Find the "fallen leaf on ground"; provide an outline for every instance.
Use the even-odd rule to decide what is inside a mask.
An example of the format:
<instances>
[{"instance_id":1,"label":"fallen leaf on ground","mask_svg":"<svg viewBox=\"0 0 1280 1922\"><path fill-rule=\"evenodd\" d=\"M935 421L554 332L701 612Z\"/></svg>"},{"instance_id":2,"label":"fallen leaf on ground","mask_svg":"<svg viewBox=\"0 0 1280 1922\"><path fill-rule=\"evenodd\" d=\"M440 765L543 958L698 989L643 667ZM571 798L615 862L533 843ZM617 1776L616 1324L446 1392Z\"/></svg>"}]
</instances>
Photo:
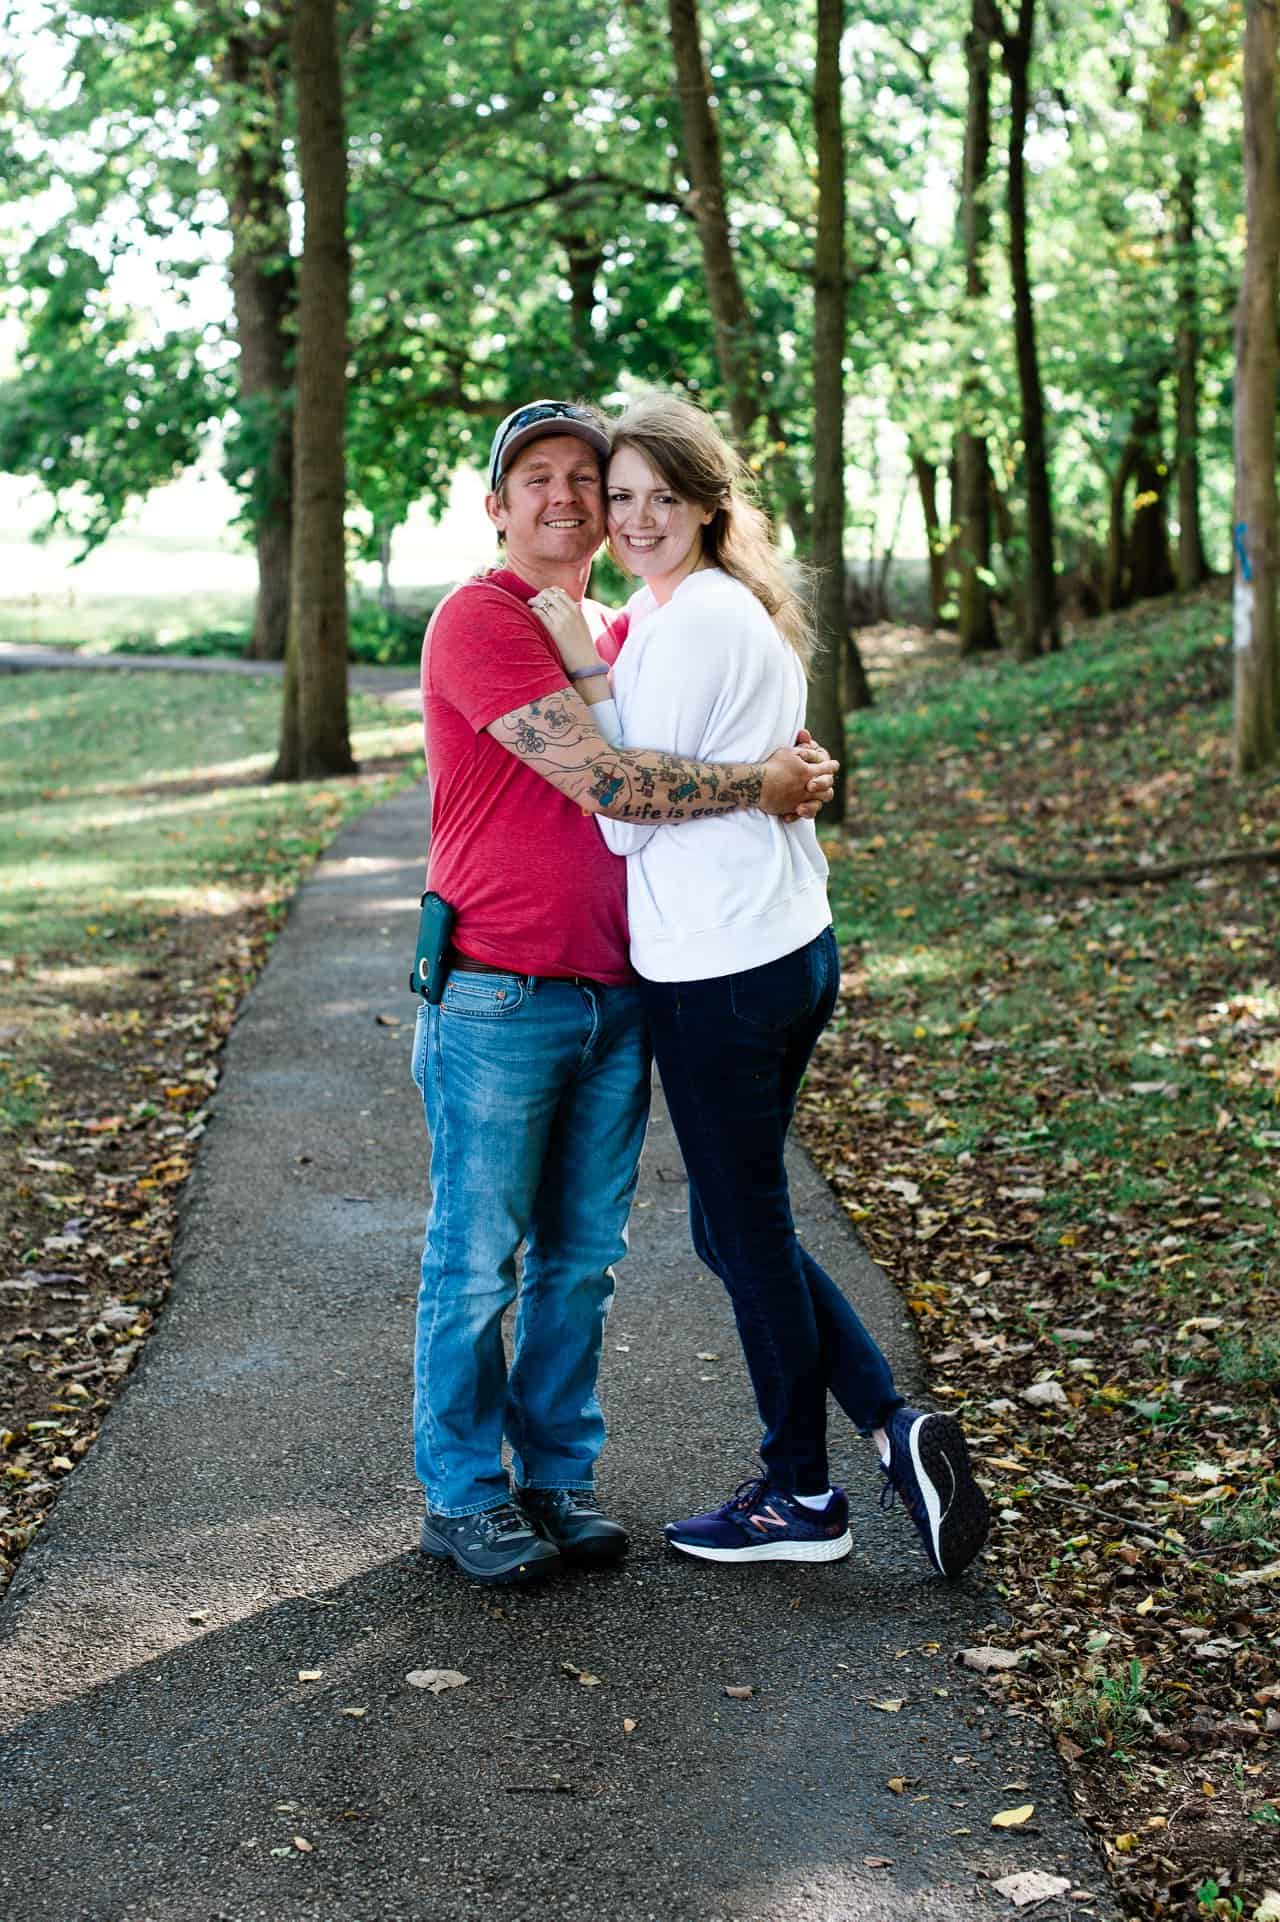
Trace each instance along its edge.
<instances>
[{"instance_id":1,"label":"fallen leaf on ground","mask_svg":"<svg viewBox=\"0 0 1280 1922\"><path fill-rule=\"evenodd\" d=\"M1021 1392L1021 1399L1030 1405L1040 1407L1045 1406L1062 1407L1068 1405L1068 1399L1060 1384L1050 1379L1036 1383Z\"/></svg>"},{"instance_id":2,"label":"fallen leaf on ground","mask_svg":"<svg viewBox=\"0 0 1280 1922\"><path fill-rule=\"evenodd\" d=\"M881 1868L894 1866L894 1858L872 1855L865 1855L862 1859L863 1865L869 1868Z\"/></svg>"},{"instance_id":3,"label":"fallen leaf on ground","mask_svg":"<svg viewBox=\"0 0 1280 1922\"><path fill-rule=\"evenodd\" d=\"M1071 1886L1069 1878L1053 1875L1037 1870L1026 1870L1001 1878L992 1884L996 1892L1006 1897L1017 1907L1044 1901L1067 1892Z\"/></svg>"},{"instance_id":4,"label":"fallen leaf on ground","mask_svg":"<svg viewBox=\"0 0 1280 1922\"><path fill-rule=\"evenodd\" d=\"M363 1706L348 1706L341 1709L341 1715L355 1719L364 1717L367 1713L367 1708Z\"/></svg>"},{"instance_id":5,"label":"fallen leaf on ground","mask_svg":"<svg viewBox=\"0 0 1280 1922\"><path fill-rule=\"evenodd\" d=\"M1019 1652L993 1647L979 1647L959 1650L957 1658L961 1666L982 1673L986 1673L1016 1668L1020 1660Z\"/></svg>"},{"instance_id":6,"label":"fallen leaf on ground","mask_svg":"<svg viewBox=\"0 0 1280 1922\"><path fill-rule=\"evenodd\" d=\"M1034 1804L1028 1804L997 1812L991 1819L991 1826L1002 1828L1018 1827L1026 1823L1034 1813Z\"/></svg>"},{"instance_id":7,"label":"fallen leaf on ground","mask_svg":"<svg viewBox=\"0 0 1280 1922\"><path fill-rule=\"evenodd\" d=\"M1263 1892L1262 1899L1253 1914L1253 1922L1280 1922L1280 1891L1268 1889Z\"/></svg>"},{"instance_id":8,"label":"fallen leaf on ground","mask_svg":"<svg viewBox=\"0 0 1280 1922\"><path fill-rule=\"evenodd\" d=\"M301 1852L306 1853L314 1852L314 1845L306 1838L296 1834L292 1839L294 1847Z\"/></svg>"},{"instance_id":9,"label":"fallen leaf on ground","mask_svg":"<svg viewBox=\"0 0 1280 1922\"><path fill-rule=\"evenodd\" d=\"M1225 1578L1230 1585L1237 1586L1260 1585L1280 1581L1280 1559L1260 1568L1230 1573Z\"/></svg>"},{"instance_id":10,"label":"fallen leaf on ground","mask_svg":"<svg viewBox=\"0 0 1280 1922\"><path fill-rule=\"evenodd\" d=\"M297 1676L298 1682L311 1682L322 1679L324 1671L320 1669L313 1669L309 1670L299 1670Z\"/></svg>"},{"instance_id":11,"label":"fallen leaf on ground","mask_svg":"<svg viewBox=\"0 0 1280 1922\"><path fill-rule=\"evenodd\" d=\"M750 1699L754 1693L754 1685L726 1685L724 1689L725 1695L733 1699Z\"/></svg>"},{"instance_id":12,"label":"fallen leaf on ground","mask_svg":"<svg viewBox=\"0 0 1280 1922\"><path fill-rule=\"evenodd\" d=\"M412 1687L429 1691L436 1695L463 1685L470 1679L456 1670L431 1668L411 1671L405 1677L406 1682Z\"/></svg>"},{"instance_id":13,"label":"fallen leaf on ground","mask_svg":"<svg viewBox=\"0 0 1280 1922\"><path fill-rule=\"evenodd\" d=\"M636 1720L628 1717L623 1719L622 1725L624 1734L629 1735L633 1733L637 1726Z\"/></svg>"},{"instance_id":14,"label":"fallen leaf on ground","mask_svg":"<svg viewBox=\"0 0 1280 1922\"><path fill-rule=\"evenodd\" d=\"M874 1701L869 1704L873 1709L888 1713L898 1713L904 1705L904 1700L900 1698L892 1698L880 1701Z\"/></svg>"}]
</instances>

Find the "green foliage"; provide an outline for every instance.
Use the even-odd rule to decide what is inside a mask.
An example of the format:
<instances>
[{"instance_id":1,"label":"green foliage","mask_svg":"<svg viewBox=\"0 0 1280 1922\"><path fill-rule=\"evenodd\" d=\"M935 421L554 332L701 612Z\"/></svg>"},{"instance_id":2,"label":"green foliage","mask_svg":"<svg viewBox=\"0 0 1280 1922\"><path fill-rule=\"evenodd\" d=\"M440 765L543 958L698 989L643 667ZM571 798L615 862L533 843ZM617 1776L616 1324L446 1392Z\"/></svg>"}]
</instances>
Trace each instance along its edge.
<instances>
[{"instance_id":1,"label":"green foliage","mask_svg":"<svg viewBox=\"0 0 1280 1922\"><path fill-rule=\"evenodd\" d=\"M177 475L197 457L203 426L226 398L221 384L202 361L199 333L173 333L148 342L133 315L112 308L105 273L96 258L55 231L25 260L24 273L33 275L18 306L27 330L16 376L0 387L0 471L29 475L40 481L54 500L50 523L82 538L86 552L104 538L131 501Z\"/></svg>"},{"instance_id":2,"label":"green foliage","mask_svg":"<svg viewBox=\"0 0 1280 1922\"><path fill-rule=\"evenodd\" d=\"M349 613L349 655L352 660L377 665L397 665L417 667L420 660L425 627L435 606L448 588L442 587L429 594L426 601L411 608L385 608L374 601L363 600L353 603Z\"/></svg>"},{"instance_id":3,"label":"green foliage","mask_svg":"<svg viewBox=\"0 0 1280 1922\"><path fill-rule=\"evenodd\" d=\"M480 465L493 422L517 400L545 391L609 399L629 387L660 384L723 404L663 10L498 0L408 0L393 9L355 0L345 41L353 266L348 454L353 520L369 557L417 500L442 509L458 465ZM26 335L21 377L0 400L0 466L42 477L86 540L100 538L128 502L188 460L210 422L223 421L227 467L253 522L270 508L269 450L286 396L235 401L236 347L225 280L227 205L241 160L260 184L280 168L292 110L281 7L195 9L181 0L50 1L49 19L67 54L68 86L41 100L16 55L0 121L13 149L9 267ZM1097 564L1118 463L1139 406L1157 396L1164 461L1172 457L1171 375L1178 287L1195 283L1201 339L1203 491L1214 561L1223 564L1230 489L1231 322L1239 255L1238 23L1231 0L1207 0L1184 41L1169 43L1166 0L1067 11L1037 41L1030 135L1031 250L1063 561ZM875 0L852 23L845 49L850 288L849 459L853 546L871 548L903 439L939 467L943 483L960 412L960 368L977 364L973 424L985 433L1007 513L992 573L1002 594L1014 594L1022 564L1021 466L1003 212L1005 79L995 70L988 300L961 302L954 206L964 120L966 4ZM729 210L764 403L751 456L771 501L803 506L809 493L814 182L811 8L751 0L729 12L701 9L728 176ZM266 215L238 241L269 269L297 242ZM1194 172L1198 226L1192 254L1177 243L1175 195L1186 168ZM142 248L163 294L151 311L127 289L124 260ZM54 290L48 263L67 262Z\"/></svg>"},{"instance_id":4,"label":"green foliage","mask_svg":"<svg viewBox=\"0 0 1280 1922\"><path fill-rule=\"evenodd\" d=\"M244 658L250 633L246 628L202 628L183 635L178 643L170 645L170 652L194 658ZM115 640L107 651L114 654L152 656L164 648L152 630L132 633Z\"/></svg>"},{"instance_id":5,"label":"green foliage","mask_svg":"<svg viewBox=\"0 0 1280 1922\"><path fill-rule=\"evenodd\" d=\"M1200 1914L1217 1922L1234 1922L1234 1918L1244 1918L1245 1906L1242 1898L1237 1894L1228 1895L1222 1892L1217 1881L1210 1877L1199 1884L1194 1894Z\"/></svg>"},{"instance_id":6,"label":"green foliage","mask_svg":"<svg viewBox=\"0 0 1280 1922\"><path fill-rule=\"evenodd\" d=\"M1097 1668L1090 1682L1056 1705L1055 1721L1062 1730L1084 1746L1103 1749L1125 1759L1149 1729L1159 1706L1159 1694L1151 1685L1141 1661L1134 1657L1120 1670L1109 1672Z\"/></svg>"}]
</instances>

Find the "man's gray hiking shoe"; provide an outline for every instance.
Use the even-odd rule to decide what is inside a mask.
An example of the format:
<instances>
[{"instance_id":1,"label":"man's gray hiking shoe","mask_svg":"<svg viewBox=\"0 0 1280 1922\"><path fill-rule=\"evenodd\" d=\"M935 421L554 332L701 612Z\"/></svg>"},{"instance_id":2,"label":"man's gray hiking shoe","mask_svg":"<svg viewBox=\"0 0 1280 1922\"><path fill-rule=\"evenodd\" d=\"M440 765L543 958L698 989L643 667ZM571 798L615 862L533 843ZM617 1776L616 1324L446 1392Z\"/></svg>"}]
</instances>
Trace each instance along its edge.
<instances>
[{"instance_id":1,"label":"man's gray hiking shoe","mask_svg":"<svg viewBox=\"0 0 1280 1922\"><path fill-rule=\"evenodd\" d=\"M451 1559L471 1579L480 1583L510 1585L538 1581L556 1572L562 1565L559 1551L534 1529L511 1501L480 1513L457 1517L438 1515L428 1509L421 1528L421 1552L437 1560Z\"/></svg>"},{"instance_id":2,"label":"man's gray hiking shoe","mask_svg":"<svg viewBox=\"0 0 1280 1922\"><path fill-rule=\"evenodd\" d=\"M517 1493L521 1509L546 1540L553 1544L567 1562L599 1564L614 1561L628 1552L629 1538L621 1525L604 1517L596 1507L590 1493L567 1490L519 1489Z\"/></svg>"}]
</instances>

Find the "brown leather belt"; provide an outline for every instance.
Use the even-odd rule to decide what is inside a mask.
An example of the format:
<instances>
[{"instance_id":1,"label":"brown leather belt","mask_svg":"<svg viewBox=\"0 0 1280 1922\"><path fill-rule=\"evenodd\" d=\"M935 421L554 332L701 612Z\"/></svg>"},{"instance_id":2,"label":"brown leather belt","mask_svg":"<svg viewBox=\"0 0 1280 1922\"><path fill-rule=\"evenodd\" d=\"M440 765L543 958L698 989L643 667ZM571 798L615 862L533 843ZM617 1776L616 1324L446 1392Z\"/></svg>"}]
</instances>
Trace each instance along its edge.
<instances>
[{"instance_id":1,"label":"brown leather belt","mask_svg":"<svg viewBox=\"0 0 1280 1922\"><path fill-rule=\"evenodd\" d=\"M537 976L512 967L503 967L478 960L453 949L453 966L461 971L510 976L540 983L557 982L563 984L600 989L609 985L594 978L579 975L559 976Z\"/></svg>"}]
</instances>

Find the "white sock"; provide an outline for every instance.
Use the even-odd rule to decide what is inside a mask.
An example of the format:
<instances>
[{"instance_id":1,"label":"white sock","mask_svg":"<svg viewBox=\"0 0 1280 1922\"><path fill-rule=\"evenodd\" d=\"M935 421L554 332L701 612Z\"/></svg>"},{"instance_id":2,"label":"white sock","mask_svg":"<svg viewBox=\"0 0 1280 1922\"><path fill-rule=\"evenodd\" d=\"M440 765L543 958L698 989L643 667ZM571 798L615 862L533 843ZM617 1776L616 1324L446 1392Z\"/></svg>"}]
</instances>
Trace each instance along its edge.
<instances>
[{"instance_id":1,"label":"white sock","mask_svg":"<svg viewBox=\"0 0 1280 1922\"><path fill-rule=\"evenodd\" d=\"M888 1467L891 1454L891 1444L887 1433L882 1429L874 1431L873 1437L883 1464Z\"/></svg>"},{"instance_id":2,"label":"white sock","mask_svg":"<svg viewBox=\"0 0 1280 1922\"><path fill-rule=\"evenodd\" d=\"M833 1491L829 1488L825 1493L819 1496L794 1495L792 1499L798 1504L813 1511L821 1511L827 1506L831 1499Z\"/></svg>"}]
</instances>

